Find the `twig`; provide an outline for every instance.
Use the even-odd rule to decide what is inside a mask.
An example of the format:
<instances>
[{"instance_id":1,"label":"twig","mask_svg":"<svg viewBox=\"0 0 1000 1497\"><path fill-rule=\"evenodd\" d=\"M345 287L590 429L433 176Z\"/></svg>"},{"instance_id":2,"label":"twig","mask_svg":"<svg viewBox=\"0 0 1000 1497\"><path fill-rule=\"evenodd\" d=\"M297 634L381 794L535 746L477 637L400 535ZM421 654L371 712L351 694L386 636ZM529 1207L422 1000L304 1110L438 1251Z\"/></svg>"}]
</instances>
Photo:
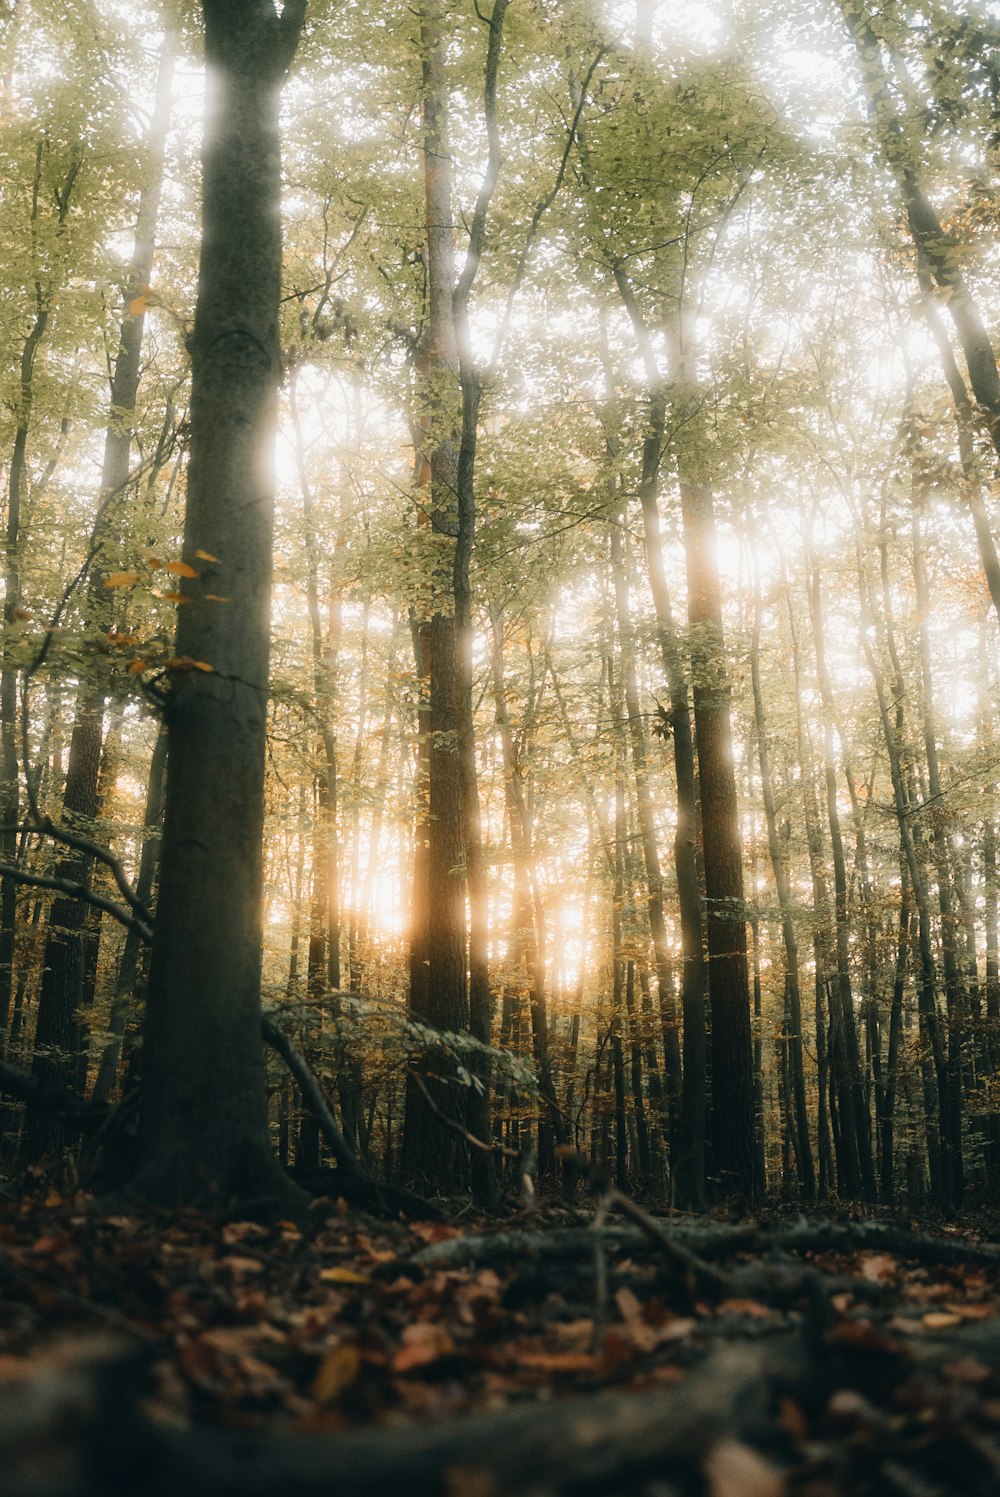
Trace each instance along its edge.
<instances>
[{"instance_id":1,"label":"twig","mask_svg":"<svg viewBox=\"0 0 1000 1497\"><path fill-rule=\"evenodd\" d=\"M611 1209L616 1210L642 1230L650 1241L669 1259L671 1263L683 1272L690 1292L699 1283L719 1294L724 1295L731 1293L733 1287L728 1275L706 1263L689 1249L670 1237L655 1220L636 1203L615 1189L610 1194L609 1202Z\"/></svg>"},{"instance_id":2,"label":"twig","mask_svg":"<svg viewBox=\"0 0 1000 1497\"><path fill-rule=\"evenodd\" d=\"M608 1282L606 1248L604 1230L612 1198L612 1192L606 1192L598 1197L591 1226L594 1243L594 1301L592 1349L595 1358L602 1352L605 1331Z\"/></svg>"}]
</instances>

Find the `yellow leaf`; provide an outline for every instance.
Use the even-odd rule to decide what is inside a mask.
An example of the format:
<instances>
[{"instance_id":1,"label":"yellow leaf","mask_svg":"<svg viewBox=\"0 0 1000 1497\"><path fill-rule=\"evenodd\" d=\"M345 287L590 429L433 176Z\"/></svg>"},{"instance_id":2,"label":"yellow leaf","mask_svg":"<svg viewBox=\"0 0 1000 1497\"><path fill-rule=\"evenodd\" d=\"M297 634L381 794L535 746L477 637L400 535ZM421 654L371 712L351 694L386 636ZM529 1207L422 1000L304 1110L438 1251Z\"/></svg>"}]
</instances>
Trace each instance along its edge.
<instances>
[{"instance_id":1,"label":"yellow leaf","mask_svg":"<svg viewBox=\"0 0 1000 1497\"><path fill-rule=\"evenodd\" d=\"M355 1380L361 1367L361 1359L357 1346L346 1344L338 1347L328 1354L320 1366L313 1382L312 1394L319 1405L333 1404L339 1397Z\"/></svg>"},{"instance_id":2,"label":"yellow leaf","mask_svg":"<svg viewBox=\"0 0 1000 1497\"><path fill-rule=\"evenodd\" d=\"M197 559L212 563L217 563L219 558L201 549L197 549L194 553Z\"/></svg>"},{"instance_id":3,"label":"yellow leaf","mask_svg":"<svg viewBox=\"0 0 1000 1497\"><path fill-rule=\"evenodd\" d=\"M346 1268L332 1267L321 1270L320 1276L321 1282L360 1285L366 1285L371 1282L369 1278Z\"/></svg>"},{"instance_id":4,"label":"yellow leaf","mask_svg":"<svg viewBox=\"0 0 1000 1497\"><path fill-rule=\"evenodd\" d=\"M200 575L198 571L183 561L170 561L163 564L165 570L176 575L187 578L196 578Z\"/></svg>"},{"instance_id":5,"label":"yellow leaf","mask_svg":"<svg viewBox=\"0 0 1000 1497\"><path fill-rule=\"evenodd\" d=\"M141 580L137 572L117 572L109 575L103 582L104 588L115 588L133 586Z\"/></svg>"},{"instance_id":6,"label":"yellow leaf","mask_svg":"<svg viewBox=\"0 0 1000 1497\"><path fill-rule=\"evenodd\" d=\"M929 1312L922 1317L922 1323L925 1329L931 1331L950 1329L963 1323L961 1315L944 1312Z\"/></svg>"}]
</instances>

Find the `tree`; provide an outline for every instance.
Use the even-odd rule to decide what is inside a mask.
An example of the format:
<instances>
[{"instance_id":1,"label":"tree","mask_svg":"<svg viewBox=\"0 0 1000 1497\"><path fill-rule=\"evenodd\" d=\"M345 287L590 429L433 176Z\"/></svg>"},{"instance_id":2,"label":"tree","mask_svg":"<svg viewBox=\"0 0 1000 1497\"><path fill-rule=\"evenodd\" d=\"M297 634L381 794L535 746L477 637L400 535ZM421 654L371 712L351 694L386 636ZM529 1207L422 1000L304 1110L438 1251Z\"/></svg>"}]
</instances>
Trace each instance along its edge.
<instances>
[{"instance_id":1,"label":"tree","mask_svg":"<svg viewBox=\"0 0 1000 1497\"><path fill-rule=\"evenodd\" d=\"M270 0L206 0L203 9L210 98L203 150L203 215L198 297L192 343L191 451L184 542L186 581L165 708L169 737L159 895L146 1016L138 1191L150 1198L219 1205L238 1198L272 1198L276 1205L289 1194L269 1143L260 1030L260 993L263 809L273 508L273 448L280 363L278 333L281 257L278 101L305 20L305 0L287 0L279 16Z\"/></svg>"}]
</instances>

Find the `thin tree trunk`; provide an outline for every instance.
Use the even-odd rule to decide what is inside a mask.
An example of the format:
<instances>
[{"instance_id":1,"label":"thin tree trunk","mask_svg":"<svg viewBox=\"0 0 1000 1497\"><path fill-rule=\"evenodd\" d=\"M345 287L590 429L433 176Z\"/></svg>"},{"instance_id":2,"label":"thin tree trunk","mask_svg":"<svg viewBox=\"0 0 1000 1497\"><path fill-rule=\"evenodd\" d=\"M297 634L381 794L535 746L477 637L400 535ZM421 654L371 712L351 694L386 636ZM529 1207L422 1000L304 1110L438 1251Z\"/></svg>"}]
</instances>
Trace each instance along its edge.
<instances>
[{"instance_id":1,"label":"thin tree trunk","mask_svg":"<svg viewBox=\"0 0 1000 1497\"><path fill-rule=\"evenodd\" d=\"M760 668L761 590L755 555L753 636L750 650L751 676L762 799L770 857L782 922L782 936L785 949L785 991L789 1029L786 1049L792 1097L792 1138L800 1195L809 1203L815 1198L816 1187L813 1157L810 1142L804 1077L802 1021L798 947L789 874L778 831L770 762L770 744L763 697Z\"/></svg>"},{"instance_id":2,"label":"thin tree trunk","mask_svg":"<svg viewBox=\"0 0 1000 1497\"><path fill-rule=\"evenodd\" d=\"M825 718L825 773L827 813L833 862L837 969L835 985L831 986L831 1036L831 1058L839 1080L838 1103L845 1189L851 1197L874 1201L877 1197L871 1141L871 1122L863 1084L850 971L850 920L846 866L840 819L834 741L836 715L825 652L825 634L818 569L813 564L810 580L810 601L819 689Z\"/></svg>"}]
</instances>

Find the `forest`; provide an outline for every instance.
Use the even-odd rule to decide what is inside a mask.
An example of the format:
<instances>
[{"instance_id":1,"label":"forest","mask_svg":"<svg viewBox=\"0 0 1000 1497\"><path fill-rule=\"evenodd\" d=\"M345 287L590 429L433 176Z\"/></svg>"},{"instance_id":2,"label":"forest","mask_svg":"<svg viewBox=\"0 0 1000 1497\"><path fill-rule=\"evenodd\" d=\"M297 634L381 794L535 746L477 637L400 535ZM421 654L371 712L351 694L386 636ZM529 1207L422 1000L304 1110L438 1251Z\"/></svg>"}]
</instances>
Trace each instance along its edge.
<instances>
[{"instance_id":1,"label":"forest","mask_svg":"<svg viewBox=\"0 0 1000 1497\"><path fill-rule=\"evenodd\" d=\"M0 1453L19 1497L324 1491L683 1497L981 1494L1000 1490L1000 370L999 366L1000 7L991 0L200 0L4 0L0 7L0 567Z\"/></svg>"}]
</instances>

